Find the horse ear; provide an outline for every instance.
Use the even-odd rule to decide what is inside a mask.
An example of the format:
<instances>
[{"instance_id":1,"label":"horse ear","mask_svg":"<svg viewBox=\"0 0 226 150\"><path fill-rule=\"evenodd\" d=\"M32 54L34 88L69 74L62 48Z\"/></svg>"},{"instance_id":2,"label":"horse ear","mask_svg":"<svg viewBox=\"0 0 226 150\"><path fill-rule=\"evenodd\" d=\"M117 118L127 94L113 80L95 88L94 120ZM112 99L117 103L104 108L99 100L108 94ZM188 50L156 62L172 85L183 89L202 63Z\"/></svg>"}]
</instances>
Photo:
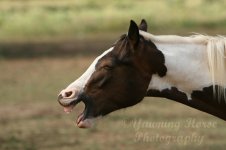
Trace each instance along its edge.
<instances>
[{"instance_id":1,"label":"horse ear","mask_svg":"<svg viewBox=\"0 0 226 150\"><path fill-rule=\"evenodd\" d=\"M139 41L139 29L136 23L132 20L131 19L129 28L128 33L128 38L130 42L132 45L133 46L137 46Z\"/></svg>"},{"instance_id":2,"label":"horse ear","mask_svg":"<svg viewBox=\"0 0 226 150\"><path fill-rule=\"evenodd\" d=\"M148 25L147 24L146 20L144 19L142 19L140 24L139 27L140 30L147 32Z\"/></svg>"}]
</instances>

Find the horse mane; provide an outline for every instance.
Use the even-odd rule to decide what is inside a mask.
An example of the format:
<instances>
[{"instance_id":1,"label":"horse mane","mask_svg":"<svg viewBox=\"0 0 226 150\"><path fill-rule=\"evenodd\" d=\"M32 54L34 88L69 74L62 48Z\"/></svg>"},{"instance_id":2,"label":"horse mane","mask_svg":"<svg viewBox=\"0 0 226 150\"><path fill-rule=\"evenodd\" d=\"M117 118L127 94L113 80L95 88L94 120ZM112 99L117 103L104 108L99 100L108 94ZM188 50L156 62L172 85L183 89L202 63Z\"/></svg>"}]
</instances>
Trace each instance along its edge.
<instances>
[{"instance_id":1,"label":"horse mane","mask_svg":"<svg viewBox=\"0 0 226 150\"><path fill-rule=\"evenodd\" d=\"M222 36L217 36L219 37L213 37L208 40L207 47L207 52L209 65L209 69L211 74L213 86L214 95L218 97L219 103L221 98L223 98L225 101L226 103L226 89L225 91L226 85L226 38ZM215 85L220 85L220 87L217 87L217 90Z\"/></svg>"},{"instance_id":2,"label":"horse mane","mask_svg":"<svg viewBox=\"0 0 226 150\"><path fill-rule=\"evenodd\" d=\"M140 35L141 35L145 38L157 43L191 43L207 45L206 46L208 63L211 76L211 78L213 86L213 92L216 99L217 97L219 104L221 99L224 99L226 104L226 52L226 37L224 36L209 36L200 34L196 34L189 36L185 37L176 35L158 35L158 36L142 31L140 31Z\"/></svg>"},{"instance_id":3,"label":"horse mane","mask_svg":"<svg viewBox=\"0 0 226 150\"><path fill-rule=\"evenodd\" d=\"M203 44L207 44L208 42L208 40L210 36L208 36L200 34L195 34L190 36L184 37L186 36L170 35L154 35L147 32L141 31L140 29L140 35L141 35L148 40L148 39L155 43L192 43Z\"/></svg>"}]
</instances>

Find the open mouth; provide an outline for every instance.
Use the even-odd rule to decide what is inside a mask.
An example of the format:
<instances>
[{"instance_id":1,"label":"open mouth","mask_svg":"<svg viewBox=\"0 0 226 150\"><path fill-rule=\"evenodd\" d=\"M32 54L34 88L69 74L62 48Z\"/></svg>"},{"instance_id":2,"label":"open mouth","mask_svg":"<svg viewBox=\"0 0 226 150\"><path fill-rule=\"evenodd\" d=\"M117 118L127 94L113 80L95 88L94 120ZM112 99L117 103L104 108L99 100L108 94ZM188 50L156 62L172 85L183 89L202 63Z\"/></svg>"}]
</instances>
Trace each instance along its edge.
<instances>
[{"instance_id":1,"label":"open mouth","mask_svg":"<svg viewBox=\"0 0 226 150\"><path fill-rule=\"evenodd\" d=\"M78 103L83 102L85 104L85 108L84 108L83 112L78 115L76 123L79 128L89 128L93 126L94 122L94 118L89 116L90 110L91 112L91 107L87 100L79 98L80 99L63 99L59 98L59 103L63 106L64 110L65 113L69 113L72 112L73 109Z\"/></svg>"}]
</instances>

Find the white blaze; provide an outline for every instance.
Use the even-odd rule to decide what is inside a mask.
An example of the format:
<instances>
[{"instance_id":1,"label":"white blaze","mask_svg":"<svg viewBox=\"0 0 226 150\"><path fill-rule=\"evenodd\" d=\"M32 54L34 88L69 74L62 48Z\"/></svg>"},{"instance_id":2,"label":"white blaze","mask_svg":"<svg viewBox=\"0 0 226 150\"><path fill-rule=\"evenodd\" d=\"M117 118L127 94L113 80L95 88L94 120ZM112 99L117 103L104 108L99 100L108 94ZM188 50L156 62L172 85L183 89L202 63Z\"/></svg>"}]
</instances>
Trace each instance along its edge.
<instances>
[{"instance_id":1,"label":"white blaze","mask_svg":"<svg viewBox=\"0 0 226 150\"><path fill-rule=\"evenodd\" d=\"M93 73L95 71L95 67L99 59L100 59L108 53L113 50L113 47L111 47L111 48L102 53L101 55L97 57L89 67L83 74L83 75L73 82L65 89L62 91L69 91L75 89L80 92L84 91L83 90L83 89L88 81L90 77Z\"/></svg>"}]
</instances>

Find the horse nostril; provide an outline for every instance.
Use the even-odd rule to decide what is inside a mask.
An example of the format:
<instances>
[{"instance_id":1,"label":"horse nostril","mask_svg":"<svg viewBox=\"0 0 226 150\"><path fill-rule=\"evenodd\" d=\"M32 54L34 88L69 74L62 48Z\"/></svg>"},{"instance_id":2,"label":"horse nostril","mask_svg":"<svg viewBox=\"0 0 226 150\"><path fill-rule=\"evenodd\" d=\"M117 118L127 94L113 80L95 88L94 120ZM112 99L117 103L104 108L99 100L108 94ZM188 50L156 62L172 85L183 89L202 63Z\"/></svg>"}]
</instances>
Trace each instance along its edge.
<instances>
[{"instance_id":1,"label":"horse nostril","mask_svg":"<svg viewBox=\"0 0 226 150\"><path fill-rule=\"evenodd\" d=\"M71 95L74 93L71 91L67 92L65 92L65 96L66 98L71 97Z\"/></svg>"},{"instance_id":2,"label":"horse nostril","mask_svg":"<svg viewBox=\"0 0 226 150\"><path fill-rule=\"evenodd\" d=\"M59 95L58 98L59 99L69 99L76 98L77 95L78 97L79 91L75 89L70 90L66 89L68 90L62 90Z\"/></svg>"}]
</instances>

